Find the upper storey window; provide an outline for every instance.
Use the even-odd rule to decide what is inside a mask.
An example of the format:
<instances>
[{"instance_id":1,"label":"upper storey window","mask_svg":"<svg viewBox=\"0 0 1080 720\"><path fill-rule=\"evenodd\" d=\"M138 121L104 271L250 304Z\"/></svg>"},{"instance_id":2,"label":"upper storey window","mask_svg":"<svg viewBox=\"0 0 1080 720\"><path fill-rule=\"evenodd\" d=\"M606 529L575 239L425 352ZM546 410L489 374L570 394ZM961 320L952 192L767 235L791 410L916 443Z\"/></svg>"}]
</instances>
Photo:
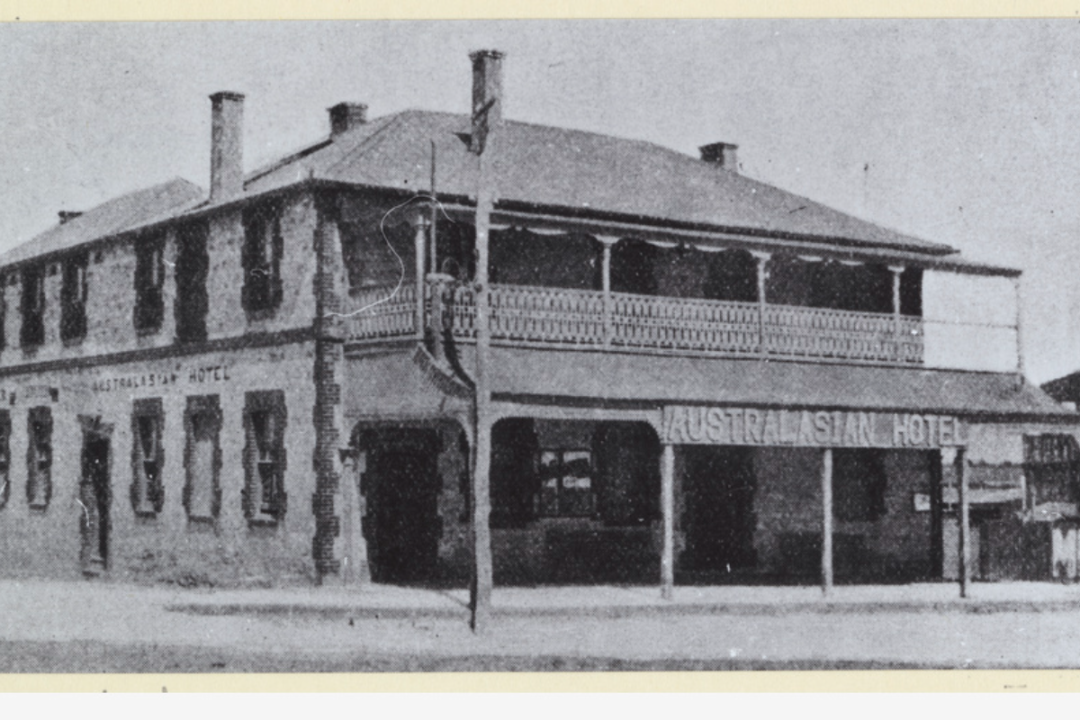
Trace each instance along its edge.
<instances>
[{"instance_id":1,"label":"upper storey window","mask_svg":"<svg viewBox=\"0 0 1080 720\"><path fill-rule=\"evenodd\" d=\"M81 253L68 258L63 262L61 321L60 333L62 341L70 342L79 340L86 336L87 322L86 308L87 292L87 254Z\"/></svg>"},{"instance_id":2,"label":"upper storey window","mask_svg":"<svg viewBox=\"0 0 1080 720\"><path fill-rule=\"evenodd\" d=\"M280 269L283 246L281 231L281 205L275 202L249 207L244 213L244 226L245 236L243 250L244 284L242 291L242 302L246 311L253 313L272 311L280 305L282 297L282 287Z\"/></svg>"},{"instance_id":3,"label":"upper storey window","mask_svg":"<svg viewBox=\"0 0 1080 720\"><path fill-rule=\"evenodd\" d=\"M136 330L141 334L148 334L158 331L161 327L164 315L164 238L161 234L139 240L136 245L136 258L135 279L136 303L134 313L134 322Z\"/></svg>"},{"instance_id":4,"label":"upper storey window","mask_svg":"<svg viewBox=\"0 0 1080 720\"><path fill-rule=\"evenodd\" d=\"M206 285L209 269L209 259L207 246L208 226L205 221L195 221L179 228L177 233L176 286L175 313L177 340L181 342L196 342L205 340L207 335L206 324L209 302Z\"/></svg>"},{"instance_id":5,"label":"upper storey window","mask_svg":"<svg viewBox=\"0 0 1080 720\"><path fill-rule=\"evenodd\" d=\"M22 272L22 287L21 310L22 322L20 332L20 343L25 349L41 345L44 341L45 285L45 266L38 265L25 268Z\"/></svg>"}]
</instances>

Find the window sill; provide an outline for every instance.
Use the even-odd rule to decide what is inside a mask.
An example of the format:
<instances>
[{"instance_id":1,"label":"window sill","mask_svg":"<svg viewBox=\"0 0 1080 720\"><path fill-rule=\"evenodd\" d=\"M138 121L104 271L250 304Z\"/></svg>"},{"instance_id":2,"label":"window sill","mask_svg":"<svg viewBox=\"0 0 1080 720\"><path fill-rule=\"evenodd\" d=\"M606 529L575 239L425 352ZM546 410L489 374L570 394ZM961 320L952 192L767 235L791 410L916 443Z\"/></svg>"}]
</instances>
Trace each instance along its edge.
<instances>
[{"instance_id":1,"label":"window sill","mask_svg":"<svg viewBox=\"0 0 1080 720\"><path fill-rule=\"evenodd\" d=\"M263 518L254 518L248 520L248 527L252 534L257 535L261 535L276 534L277 529L282 525L276 518L265 517Z\"/></svg>"},{"instance_id":2,"label":"window sill","mask_svg":"<svg viewBox=\"0 0 1080 720\"><path fill-rule=\"evenodd\" d=\"M82 345L85 339L85 335L78 336L78 337L62 339L62 346L65 348L69 348L78 347Z\"/></svg>"},{"instance_id":3,"label":"window sill","mask_svg":"<svg viewBox=\"0 0 1080 720\"><path fill-rule=\"evenodd\" d=\"M257 323L269 321L276 317L278 310L278 306L258 309L246 309L245 313L249 323Z\"/></svg>"},{"instance_id":4,"label":"window sill","mask_svg":"<svg viewBox=\"0 0 1080 720\"><path fill-rule=\"evenodd\" d=\"M161 332L162 327L159 325L155 327L142 327L144 328L136 327L135 330L137 338L151 337L157 335Z\"/></svg>"},{"instance_id":5,"label":"window sill","mask_svg":"<svg viewBox=\"0 0 1080 720\"><path fill-rule=\"evenodd\" d=\"M36 503L30 503L29 506L30 511L34 513L42 514L49 508L48 504Z\"/></svg>"}]
</instances>

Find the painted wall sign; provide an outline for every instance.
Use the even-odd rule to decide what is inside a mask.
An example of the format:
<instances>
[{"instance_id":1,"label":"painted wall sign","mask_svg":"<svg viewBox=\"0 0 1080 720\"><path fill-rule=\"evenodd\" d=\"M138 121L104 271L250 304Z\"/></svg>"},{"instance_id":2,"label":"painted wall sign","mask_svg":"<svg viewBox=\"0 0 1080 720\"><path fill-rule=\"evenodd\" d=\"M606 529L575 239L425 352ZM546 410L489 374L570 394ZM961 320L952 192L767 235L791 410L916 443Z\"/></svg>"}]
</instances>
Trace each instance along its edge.
<instances>
[{"instance_id":1,"label":"painted wall sign","mask_svg":"<svg viewBox=\"0 0 1080 720\"><path fill-rule=\"evenodd\" d=\"M924 448L954 447L963 445L965 435L960 420L954 416L911 413L883 413L852 411L777 410L773 409L687 406L668 406L664 408L663 427L663 442L673 444L755 445L762 446Z\"/></svg>"},{"instance_id":2,"label":"painted wall sign","mask_svg":"<svg viewBox=\"0 0 1080 720\"><path fill-rule=\"evenodd\" d=\"M219 364L183 369L179 367L171 371L105 376L94 380L91 387L93 392L106 392L125 389L154 388L174 385L186 378L187 384L203 384L215 382L227 382L231 380L229 365Z\"/></svg>"}]
</instances>

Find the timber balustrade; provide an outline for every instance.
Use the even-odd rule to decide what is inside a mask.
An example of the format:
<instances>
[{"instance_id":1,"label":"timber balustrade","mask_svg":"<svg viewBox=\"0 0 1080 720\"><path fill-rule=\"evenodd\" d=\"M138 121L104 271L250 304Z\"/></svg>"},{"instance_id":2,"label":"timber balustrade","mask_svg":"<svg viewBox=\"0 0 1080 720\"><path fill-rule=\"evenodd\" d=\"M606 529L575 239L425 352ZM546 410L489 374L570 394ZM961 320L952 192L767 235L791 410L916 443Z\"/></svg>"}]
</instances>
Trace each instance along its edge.
<instances>
[{"instance_id":1,"label":"timber balustrade","mask_svg":"<svg viewBox=\"0 0 1080 720\"><path fill-rule=\"evenodd\" d=\"M923 323L919 317L792 306L653 296L598 291L524 286L493 285L490 295L491 338L499 343L564 347L634 349L712 354L823 358L907 365L923 363ZM351 312L346 313L347 337L354 342L415 335L415 287L406 283L396 290L392 287L370 289L350 298ZM443 324L458 341L469 341L475 336L475 300L470 286L443 286ZM431 306L429 285L428 312Z\"/></svg>"}]
</instances>

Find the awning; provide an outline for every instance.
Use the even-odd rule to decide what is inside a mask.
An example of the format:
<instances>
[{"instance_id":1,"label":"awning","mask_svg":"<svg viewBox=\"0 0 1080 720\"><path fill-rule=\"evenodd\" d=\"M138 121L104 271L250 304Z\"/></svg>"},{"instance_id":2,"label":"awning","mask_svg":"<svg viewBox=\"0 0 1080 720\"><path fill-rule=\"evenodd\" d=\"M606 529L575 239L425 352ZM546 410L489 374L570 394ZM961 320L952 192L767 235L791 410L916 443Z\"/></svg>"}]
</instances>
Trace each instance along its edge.
<instances>
[{"instance_id":1,"label":"awning","mask_svg":"<svg viewBox=\"0 0 1080 720\"><path fill-rule=\"evenodd\" d=\"M937 413L970 416L999 416L1080 422L1080 415L1057 404L1035 385L1020 382L1012 373L984 373L750 359L725 359L674 357L610 352L584 352L496 347L492 351L492 392L505 397L578 402L662 404L673 403L701 403L793 408L828 408Z\"/></svg>"}]
</instances>

